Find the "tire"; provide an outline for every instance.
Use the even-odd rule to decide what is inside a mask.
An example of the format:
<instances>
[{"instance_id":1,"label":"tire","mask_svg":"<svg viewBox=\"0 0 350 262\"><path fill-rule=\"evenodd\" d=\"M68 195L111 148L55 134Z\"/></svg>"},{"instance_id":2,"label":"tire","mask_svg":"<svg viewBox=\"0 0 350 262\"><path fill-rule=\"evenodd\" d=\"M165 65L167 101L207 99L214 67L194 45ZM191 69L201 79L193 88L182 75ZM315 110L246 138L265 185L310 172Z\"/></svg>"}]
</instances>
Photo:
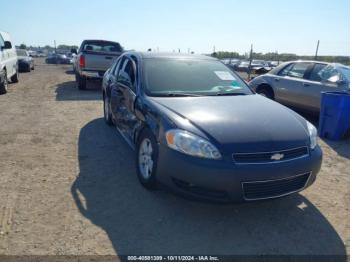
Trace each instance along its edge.
<instances>
[{"instance_id":1,"label":"tire","mask_svg":"<svg viewBox=\"0 0 350 262\"><path fill-rule=\"evenodd\" d=\"M14 83L18 83L19 81L19 75L18 70L17 68L15 75L14 74L11 78L11 82Z\"/></svg>"},{"instance_id":2,"label":"tire","mask_svg":"<svg viewBox=\"0 0 350 262\"><path fill-rule=\"evenodd\" d=\"M31 70L31 65L29 63L28 66L26 70L26 72L30 72Z\"/></svg>"},{"instance_id":3,"label":"tire","mask_svg":"<svg viewBox=\"0 0 350 262\"><path fill-rule=\"evenodd\" d=\"M156 175L157 171L158 151L158 144L153 134L149 129L145 129L139 137L137 144L136 157L137 175L140 182L145 188L149 190L153 190L157 189L157 182Z\"/></svg>"},{"instance_id":4,"label":"tire","mask_svg":"<svg viewBox=\"0 0 350 262\"><path fill-rule=\"evenodd\" d=\"M269 87L262 87L258 89L257 92L259 94L266 97L267 98L272 99L270 100L274 100L274 94L271 88Z\"/></svg>"},{"instance_id":5,"label":"tire","mask_svg":"<svg viewBox=\"0 0 350 262\"><path fill-rule=\"evenodd\" d=\"M6 71L4 70L3 69L2 73L4 76L4 80L1 84L0 82L0 94L6 94L7 92L8 83L7 78Z\"/></svg>"},{"instance_id":6,"label":"tire","mask_svg":"<svg viewBox=\"0 0 350 262\"><path fill-rule=\"evenodd\" d=\"M104 115L104 119L107 125L111 126L112 125L113 125L112 117L111 112L110 106L107 95L105 94L103 94L103 103Z\"/></svg>"},{"instance_id":7,"label":"tire","mask_svg":"<svg viewBox=\"0 0 350 262\"><path fill-rule=\"evenodd\" d=\"M79 90L85 90L86 88L86 81L87 83L86 77L83 77L78 74L76 74L76 79L77 85Z\"/></svg>"},{"instance_id":8,"label":"tire","mask_svg":"<svg viewBox=\"0 0 350 262\"><path fill-rule=\"evenodd\" d=\"M34 61L31 68L31 70L35 70Z\"/></svg>"}]
</instances>

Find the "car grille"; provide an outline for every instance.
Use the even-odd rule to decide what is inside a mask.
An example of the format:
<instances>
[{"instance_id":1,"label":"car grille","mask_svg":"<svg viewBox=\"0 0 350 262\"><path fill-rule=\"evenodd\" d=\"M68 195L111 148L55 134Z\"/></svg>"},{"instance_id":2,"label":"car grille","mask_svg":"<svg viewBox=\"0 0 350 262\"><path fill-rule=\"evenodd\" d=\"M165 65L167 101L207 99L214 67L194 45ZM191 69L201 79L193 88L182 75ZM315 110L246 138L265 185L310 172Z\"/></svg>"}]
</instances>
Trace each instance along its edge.
<instances>
[{"instance_id":1,"label":"car grille","mask_svg":"<svg viewBox=\"0 0 350 262\"><path fill-rule=\"evenodd\" d=\"M274 198L290 194L302 190L305 186L308 180L311 173L308 173L300 175L283 179L263 181L243 182L242 185L245 200L256 200L263 199Z\"/></svg>"},{"instance_id":2,"label":"car grille","mask_svg":"<svg viewBox=\"0 0 350 262\"><path fill-rule=\"evenodd\" d=\"M307 156L309 153L308 149L305 145L305 147L301 147L293 149L270 152L248 153L239 153L233 154L233 160L237 163L244 163L242 164L251 163L266 163L284 161L302 157Z\"/></svg>"}]
</instances>

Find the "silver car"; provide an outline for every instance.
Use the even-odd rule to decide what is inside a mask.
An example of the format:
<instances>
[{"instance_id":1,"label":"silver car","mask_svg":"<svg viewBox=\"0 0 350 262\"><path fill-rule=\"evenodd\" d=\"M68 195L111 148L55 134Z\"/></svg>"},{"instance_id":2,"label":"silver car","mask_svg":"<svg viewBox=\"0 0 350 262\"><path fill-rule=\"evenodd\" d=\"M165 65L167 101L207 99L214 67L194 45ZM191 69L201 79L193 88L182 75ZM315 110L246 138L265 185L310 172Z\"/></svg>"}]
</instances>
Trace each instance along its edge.
<instances>
[{"instance_id":1,"label":"silver car","mask_svg":"<svg viewBox=\"0 0 350 262\"><path fill-rule=\"evenodd\" d=\"M291 62L283 63L266 74L255 78L249 84L253 90L260 94L284 104L306 110L316 112L320 111L321 92L326 91L350 91L350 68L341 64L333 64L315 61L295 61Z\"/></svg>"}]
</instances>

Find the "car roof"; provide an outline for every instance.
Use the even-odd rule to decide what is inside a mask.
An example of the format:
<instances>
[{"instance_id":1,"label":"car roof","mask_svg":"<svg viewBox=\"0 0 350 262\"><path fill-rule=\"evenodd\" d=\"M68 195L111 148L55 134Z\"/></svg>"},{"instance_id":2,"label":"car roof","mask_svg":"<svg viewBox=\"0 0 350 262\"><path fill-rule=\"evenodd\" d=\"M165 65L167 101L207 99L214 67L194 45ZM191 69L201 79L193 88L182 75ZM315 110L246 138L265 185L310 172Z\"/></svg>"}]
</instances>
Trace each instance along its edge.
<instances>
[{"instance_id":1,"label":"car roof","mask_svg":"<svg viewBox=\"0 0 350 262\"><path fill-rule=\"evenodd\" d=\"M87 44L85 43L94 42L109 43L115 43L120 45L120 43L115 41L106 40L96 39L86 39L85 41L84 39L82 43Z\"/></svg>"},{"instance_id":2,"label":"car roof","mask_svg":"<svg viewBox=\"0 0 350 262\"><path fill-rule=\"evenodd\" d=\"M342 67L349 67L345 65L340 63L332 63L323 61L313 60L297 60L293 61L288 61L283 63L301 63L305 62L312 63L320 63L328 65L331 65L335 67L335 68Z\"/></svg>"},{"instance_id":3,"label":"car roof","mask_svg":"<svg viewBox=\"0 0 350 262\"><path fill-rule=\"evenodd\" d=\"M143 52L129 51L125 53L128 54L139 56L143 59L162 58L177 59L190 59L201 60L205 60L220 61L217 59L209 56L203 55L191 54L164 52Z\"/></svg>"}]
</instances>

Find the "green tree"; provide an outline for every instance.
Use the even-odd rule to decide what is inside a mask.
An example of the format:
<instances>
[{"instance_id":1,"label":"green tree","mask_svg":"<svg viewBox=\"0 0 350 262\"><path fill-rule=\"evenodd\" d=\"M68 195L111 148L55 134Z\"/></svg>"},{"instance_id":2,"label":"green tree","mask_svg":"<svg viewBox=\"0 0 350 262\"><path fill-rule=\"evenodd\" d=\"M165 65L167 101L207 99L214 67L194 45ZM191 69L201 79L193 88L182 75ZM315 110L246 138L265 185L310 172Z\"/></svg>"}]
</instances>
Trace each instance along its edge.
<instances>
[{"instance_id":1,"label":"green tree","mask_svg":"<svg viewBox=\"0 0 350 262\"><path fill-rule=\"evenodd\" d=\"M27 46L23 43L18 47L21 49L27 49Z\"/></svg>"}]
</instances>

